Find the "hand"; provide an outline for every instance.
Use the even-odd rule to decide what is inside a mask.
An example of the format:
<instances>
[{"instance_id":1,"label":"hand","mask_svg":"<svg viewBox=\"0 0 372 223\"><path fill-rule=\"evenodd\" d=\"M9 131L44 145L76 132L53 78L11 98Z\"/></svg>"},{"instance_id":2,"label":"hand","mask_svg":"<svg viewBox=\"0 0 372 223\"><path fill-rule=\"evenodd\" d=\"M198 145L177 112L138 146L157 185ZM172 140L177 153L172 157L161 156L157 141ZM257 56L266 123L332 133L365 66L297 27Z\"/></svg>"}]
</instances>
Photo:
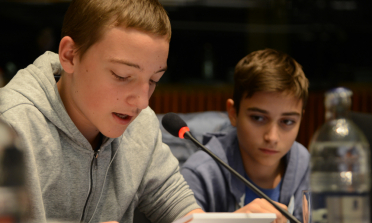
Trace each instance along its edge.
<instances>
[{"instance_id":1,"label":"hand","mask_svg":"<svg viewBox=\"0 0 372 223\"><path fill-rule=\"evenodd\" d=\"M245 206L241 208L234 212L235 213L275 213L277 217L277 219L272 223L286 223L287 219L271 204L266 200L261 198L257 198ZM276 204L282 208L282 209L287 210L287 206L283 204L276 202L275 201Z\"/></svg>"},{"instance_id":2,"label":"hand","mask_svg":"<svg viewBox=\"0 0 372 223\"><path fill-rule=\"evenodd\" d=\"M305 194L304 193L302 202L303 210L303 221L304 223L308 223L309 221L309 210L307 198Z\"/></svg>"},{"instance_id":3,"label":"hand","mask_svg":"<svg viewBox=\"0 0 372 223\"><path fill-rule=\"evenodd\" d=\"M191 211L184 216L190 215L196 213L205 213L202 209L198 208L200 209L196 209ZM183 223L187 223L193 220L194 219L191 219L185 222Z\"/></svg>"}]
</instances>

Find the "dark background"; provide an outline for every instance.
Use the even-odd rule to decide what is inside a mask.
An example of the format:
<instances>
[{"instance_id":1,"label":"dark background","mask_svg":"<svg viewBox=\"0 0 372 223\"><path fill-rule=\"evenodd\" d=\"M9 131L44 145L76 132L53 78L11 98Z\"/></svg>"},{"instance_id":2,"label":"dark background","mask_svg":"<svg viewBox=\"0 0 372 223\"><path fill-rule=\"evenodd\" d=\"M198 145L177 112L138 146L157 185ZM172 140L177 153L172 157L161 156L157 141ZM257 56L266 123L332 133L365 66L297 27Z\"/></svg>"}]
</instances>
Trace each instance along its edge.
<instances>
[{"instance_id":1,"label":"dark background","mask_svg":"<svg viewBox=\"0 0 372 223\"><path fill-rule=\"evenodd\" d=\"M370 87L372 80L372 40L371 36L372 32L372 1L366 0L341 0L337 1L327 0L161 0L169 15L172 25L172 37L168 64L169 68L160 83L181 83L185 85L201 84L206 85L231 84L234 67L239 60L253 50L263 49L268 47L284 51L296 59L302 65L305 72L310 81L310 91L323 90L346 83L355 86ZM46 50L57 52L60 38L60 30L64 15L70 1L54 0L26 0L22 1L1 1L0 6L0 68L7 82L19 68L23 68L32 62Z\"/></svg>"},{"instance_id":2,"label":"dark background","mask_svg":"<svg viewBox=\"0 0 372 223\"><path fill-rule=\"evenodd\" d=\"M324 121L323 94L325 90L338 86L347 86L364 92L354 94L352 110L372 113L372 62L372 0L160 0L169 14L172 26L172 36L168 64L168 70L160 82L158 89L149 103L156 113L179 112L190 112L210 110L224 110L225 99L230 97L233 72L236 63L243 57L252 51L267 48L273 48L288 53L301 64L310 82L310 96L297 140L306 146L314 132ZM30 0L8 1L0 0L0 74L6 83L12 78L18 69L24 68L47 50L58 52L62 20L70 1L66 0ZM361 123L371 120L370 116L361 117ZM173 86L173 89L167 91L162 89L161 86ZM204 92L207 87L208 93Z\"/></svg>"}]
</instances>

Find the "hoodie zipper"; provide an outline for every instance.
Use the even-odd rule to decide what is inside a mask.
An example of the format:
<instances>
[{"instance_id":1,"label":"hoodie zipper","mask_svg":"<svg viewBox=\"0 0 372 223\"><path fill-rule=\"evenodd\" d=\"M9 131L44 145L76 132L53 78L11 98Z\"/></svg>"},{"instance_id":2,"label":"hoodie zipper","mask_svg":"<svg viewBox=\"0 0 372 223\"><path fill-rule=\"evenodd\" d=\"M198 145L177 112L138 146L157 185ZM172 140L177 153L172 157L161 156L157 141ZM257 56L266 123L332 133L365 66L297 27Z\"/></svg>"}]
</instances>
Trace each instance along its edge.
<instances>
[{"instance_id":1,"label":"hoodie zipper","mask_svg":"<svg viewBox=\"0 0 372 223\"><path fill-rule=\"evenodd\" d=\"M98 150L94 150L94 153L93 158L91 162L90 173L90 188L87 199L86 200L83 210L80 222L82 223L84 218L85 213L87 206L89 200L92 192L93 184L93 168L96 169L97 169L97 162L98 154L100 150L99 148Z\"/></svg>"}]
</instances>

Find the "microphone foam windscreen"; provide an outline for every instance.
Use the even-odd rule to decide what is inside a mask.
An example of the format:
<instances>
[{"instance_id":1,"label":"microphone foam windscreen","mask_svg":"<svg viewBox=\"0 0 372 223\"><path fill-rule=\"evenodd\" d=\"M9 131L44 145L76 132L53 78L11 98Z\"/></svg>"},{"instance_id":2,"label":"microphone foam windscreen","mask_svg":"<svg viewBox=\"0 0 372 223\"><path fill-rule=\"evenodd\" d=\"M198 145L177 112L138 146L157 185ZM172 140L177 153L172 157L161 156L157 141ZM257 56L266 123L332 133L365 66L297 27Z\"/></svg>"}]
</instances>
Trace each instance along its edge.
<instances>
[{"instance_id":1,"label":"microphone foam windscreen","mask_svg":"<svg viewBox=\"0 0 372 223\"><path fill-rule=\"evenodd\" d=\"M186 127L187 125L184 120L181 119L177 114L173 113L167 113L162 119L162 124L165 130L166 130L171 134L176 137L179 137L179 131L182 127Z\"/></svg>"}]
</instances>

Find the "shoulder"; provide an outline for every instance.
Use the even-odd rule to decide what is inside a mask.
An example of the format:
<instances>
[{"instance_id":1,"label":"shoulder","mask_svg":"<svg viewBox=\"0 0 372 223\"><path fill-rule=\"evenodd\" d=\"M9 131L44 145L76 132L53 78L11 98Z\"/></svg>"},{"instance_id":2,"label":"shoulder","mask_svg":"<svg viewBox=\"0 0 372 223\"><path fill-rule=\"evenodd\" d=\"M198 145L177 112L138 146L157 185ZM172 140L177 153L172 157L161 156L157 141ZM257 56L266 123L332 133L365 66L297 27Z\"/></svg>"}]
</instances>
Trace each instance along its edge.
<instances>
[{"instance_id":1,"label":"shoulder","mask_svg":"<svg viewBox=\"0 0 372 223\"><path fill-rule=\"evenodd\" d=\"M31 104L32 108L34 106L32 102L25 97L20 93L14 90L5 87L0 89L0 113L2 114L8 111L17 107L19 108L17 109L23 109L18 107L20 106L23 106L27 108L31 108L29 107Z\"/></svg>"},{"instance_id":2,"label":"shoulder","mask_svg":"<svg viewBox=\"0 0 372 223\"><path fill-rule=\"evenodd\" d=\"M200 150L190 156L187 160L182 166L182 170L188 170L195 173L203 175L205 174L210 175L208 174L212 174L215 172L220 172L220 169L217 163L210 155L205 152L201 150ZM210 151L216 155L221 159L225 161L226 159L226 154L225 154L221 144L217 138L216 137L212 137L206 146Z\"/></svg>"},{"instance_id":3,"label":"shoulder","mask_svg":"<svg viewBox=\"0 0 372 223\"><path fill-rule=\"evenodd\" d=\"M223 188L226 184L226 177L220 166L206 153L203 151L198 151L191 156L182 166L180 171L186 181L190 187L194 192L197 200L201 199L202 195L201 194L213 193L214 190L221 191L225 190L217 188Z\"/></svg>"},{"instance_id":4,"label":"shoulder","mask_svg":"<svg viewBox=\"0 0 372 223\"><path fill-rule=\"evenodd\" d=\"M185 163L183 164L182 169L188 169L194 171L194 172L199 170L202 169L208 168L212 168L214 167L216 163L214 161L208 154L203 151L197 151L189 157Z\"/></svg>"},{"instance_id":5,"label":"shoulder","mask_svg":"<svg viewBox=\"0 0 372 223\"><path fill-rule=\"evenodd\" d=\"M159 121L156 116L153 110L149 107L145 108L147 109L143 109L133 122L133 127L137 128L140 127L146 127L146 129L154 129L159 130Z\"/></svg>"},{"instance_id":6,"label":"shoulder","mask_svg":"<svg viewBox=\"0 0 372 223\"><path fill-rule=\"evenodd\" d=\"M287 177L284 178L288 179L292 179L290 181L292 182L292 186L294 186L299 183L306 177L310 170L310 155L308 151L304 146L297 142L295 142L292 147L288 155L287 156L287 164L286 173Z\"/></svg>"},{"instance_id":7,"label":"shoulder","mask_svg":"<svg viewBox=\"0 0 372 223\"><path fill-rule=\"evenodd\" d=\"M151 108L147 107L147 108L142 110L140 113L126 129L121 137L119 137L118 142L121 147L125 147L125 151L132 151L138 154L141 154L146 157L152 154L156 148L164 148L157 151L167 151L170 149L165 147L162 142L159 126L159 122L155 114ZM141 148L139 152L139 148Z\"/></svg>"},{"instance_id":8,"label":"shoulder","mask_svg":"<svg viewBox=\"0 0 372 223\"><path fill-rule=\"evenodd\" d=\"M228 158L231 148L235 138L234 131L227 134L209 133L204 135L203 143L207 142L205 147L218 157L224 162L228 163ZM184 168L189 168L198 169L212 167L217 166L217 164L214 160L210 155L203 151L198 151L188 158L188 159L184 165Z\"/></svg>"},{"instance_id":9,"label":"shoulder","mask_svg":"<svg viewBox=\"0 0 372 223\"><path fill-rule=\"evenodd\" d=\"M0 114L2 119L13 127L21 126L19 130L28 126L39 125L44 122L46 122L45 116L36 108L34 104L20 93L16 91L10 89L2 88L0 91Z\"/></svg>"},{"instance_id":10,"label":"shoulder","mask_svg":"<svg viewBox=\"0 0 372 223\"><path fill-rule=\"evenodd\" d=\"M305 164L310 162L310 154L307 148L302 145L302 144L295 141L292 146L291 149L291 153L295 156L299 163L303 163Z\"/></svg>"},{"instance_id":11,"label":"shoulder","mask_svg":"<svg viewBox=\"0 0 372 223\"><path fill-rule=\"evenodd\" d=\"M286 169L287 179L292 179L291 181L295 182L294 186L295 184L296 186L296 182L298 183L308 174L310 167L309 169L310 163L310 155L308 151L304 146L297 142L295 142L287 156L287 167ZM293 177L288 177L291 176Z\"/></svg>"},{"instance_id":12,"label":"shoulder","mask_svg":"<svg viewBox=\"0 0 372 223\"><path fill-rule=\"evenodd\" d=\"M280 195L280 202L285 204L289 203L291 196L294 196L295 200L295 213L301 206L301 196L302 190L305 190L309 188L309 183L310 161L310 155L308 151L304 146L297 142L294 142L289 152L286 156L287 160L287 165L282 184L282 187Z\"/></svg>"},{"instance_id":13,"label":"shoulder","mask_svg":"<svg viewBox=\"0 0 372 223\"><path fill-rule=\"evenodd\" d=\"M153 110L149 107L145 108L147 109L143 109L140 113L127 128L124 135L127 134L131 135L131 136L136 138L142 136L142 138L145 136L157 136L159 132L159 121L156 116ZM135 134L141 134L139 135L135 136L137 135Z\"/></svg>"}]
</instances>

